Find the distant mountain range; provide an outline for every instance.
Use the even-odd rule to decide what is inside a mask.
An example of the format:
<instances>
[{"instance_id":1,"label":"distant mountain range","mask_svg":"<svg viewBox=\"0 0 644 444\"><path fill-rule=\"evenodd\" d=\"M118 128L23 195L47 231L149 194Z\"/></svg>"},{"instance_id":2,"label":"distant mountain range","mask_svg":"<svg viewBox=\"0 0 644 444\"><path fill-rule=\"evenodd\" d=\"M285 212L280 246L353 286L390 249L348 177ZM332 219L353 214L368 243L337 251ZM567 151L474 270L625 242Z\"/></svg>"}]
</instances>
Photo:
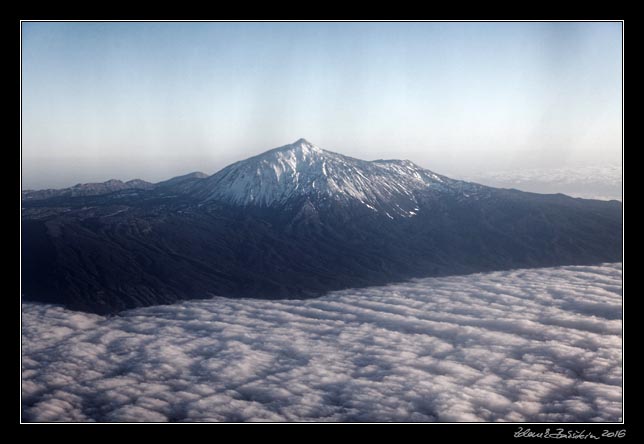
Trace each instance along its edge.
<instances>
[{"instance_id":1,"label":"distant mountain range","mask_svg":"<svg viewBox=\"0 0 644 444\"><path fill-rule=\"evenodd\" d=\"M515 188L525 191L541 193L563 193L575 197L606 200L622 200L622 165L610 164L600 165L576 167L515 169L510 171L486 172L468 177L469 180L495 187L510 188Z\"/></svg>"},{"instance_id":2,"label":"distant mountain range","mask_svg":"<svg viewBox=\"0 0 644 444\"><path fill-rule=\"evenodd\" d=\"M560 194L544 195L498 188L447 178L405 160L365 161L326 151L301 138L296 142L233 164L210 176L194 173L155 184L139 181L79 185L64 190L23 191L22 212L22 290L24 299L65 304L70 308L99 313L113 313L127 308L214 296L268 298L296 298L313 297L335 289L376 285L416 277L460 274L503 269L621 261L622 248L622 206L620 202L577 199Z\"/></svg>"},{"instance_id":3,"label":"distant mountain range","mask_svg":"<svg viewBox=\"0 0 644 444\"><path fill-rule=\"evenodd\" d=\"M209 177L204 173L198 172L191 173L154 184L140 179L136 179L125 182L119 180L113 179L100 183L92 183L78 184L72 187L60 189L30 190L22 190L22 200L38 200L58 197L96 196L126 190L149 190L158 187L178 186L183 183L192 183L192 179Z\"/></svg>"},{"instance_id":4,"label":"distant mountain range","mask_svg":"<svg viewBox=\"0 0 644 444\"><path fill-rule=\"evenodd\" d=\"M118 180L113 179L100 183L94 183L78 184L72 187L61 189L29 190L22 190L22 200L33 200L48 199L54 197L66 197L91 196L111 193L112 192L133 189L150 189L155 186L151 183L138 179L125 182Z\"/></svg>"}]
</instances>

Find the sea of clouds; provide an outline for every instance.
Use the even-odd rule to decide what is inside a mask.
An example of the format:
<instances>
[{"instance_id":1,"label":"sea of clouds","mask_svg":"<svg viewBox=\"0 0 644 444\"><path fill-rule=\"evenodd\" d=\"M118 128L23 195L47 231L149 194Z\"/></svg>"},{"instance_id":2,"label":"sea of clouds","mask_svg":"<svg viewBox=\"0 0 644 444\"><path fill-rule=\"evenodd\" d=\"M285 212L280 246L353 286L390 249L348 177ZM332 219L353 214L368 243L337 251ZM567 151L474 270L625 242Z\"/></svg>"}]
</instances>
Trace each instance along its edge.
<instances>
[{"instance_id":1,"label":"sea of clouds","mask_svg":"<svg viewBox=\"0 0 644 444\"><path fill-rule=\"evenodd\" d=\"M211 299L127 311L113 318L66 310L58 306L26 303L22 306L22 417L24 421L409 421L614 422L622 419L622 264L520 270L418 280L386 286L340 291L312 300Z\"/></svg>"}]
</instances>

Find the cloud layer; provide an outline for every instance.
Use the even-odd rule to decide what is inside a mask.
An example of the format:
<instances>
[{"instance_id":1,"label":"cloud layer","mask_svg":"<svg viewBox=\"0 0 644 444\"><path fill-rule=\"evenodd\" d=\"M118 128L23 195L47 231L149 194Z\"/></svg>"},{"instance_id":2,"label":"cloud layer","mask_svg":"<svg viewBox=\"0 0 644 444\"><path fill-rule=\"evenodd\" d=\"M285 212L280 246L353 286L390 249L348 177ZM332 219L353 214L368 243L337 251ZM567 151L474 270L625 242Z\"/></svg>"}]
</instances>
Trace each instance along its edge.
<instances>
[{"instance_id":1,"label":"cloud layer","mask_svg":"<svg viewBox=\"0 0 644 444\"><path fill-rule=\"evenodd\" d=\"M622 421L621 264L591 266L520 270L443 278L420 279L401 284L335 292L319 299L280 301L220 298L133 310L108 318L41 304L23 304L22 351L23 421L490 421L569 422Z\"/></svg>"}]
</instances>

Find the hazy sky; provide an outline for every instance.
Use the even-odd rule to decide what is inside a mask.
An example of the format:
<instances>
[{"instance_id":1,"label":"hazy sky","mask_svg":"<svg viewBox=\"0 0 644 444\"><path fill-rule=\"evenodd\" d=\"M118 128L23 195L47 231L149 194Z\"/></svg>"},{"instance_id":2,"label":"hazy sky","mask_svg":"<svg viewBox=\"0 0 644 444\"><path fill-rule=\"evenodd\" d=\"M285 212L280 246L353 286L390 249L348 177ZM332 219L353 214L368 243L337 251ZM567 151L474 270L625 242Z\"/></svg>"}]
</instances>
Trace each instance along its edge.
<instances>
[{"instance_id":1,"label":"hazy sky","mask_svg":"<svg viewBox=\"0 0 644 444\"><path fill-rule=\"evenodd\" d=\"M365 159L405 158L440 173L455 174L512 168L569 166L621 162L622 36L619 23L29 23L22 24L22 167L24 188L64 187L80 182L139 178L155 181L196 170L212 174L227 164L303 137L325 149Z\"/></svg>"}]
</instances>

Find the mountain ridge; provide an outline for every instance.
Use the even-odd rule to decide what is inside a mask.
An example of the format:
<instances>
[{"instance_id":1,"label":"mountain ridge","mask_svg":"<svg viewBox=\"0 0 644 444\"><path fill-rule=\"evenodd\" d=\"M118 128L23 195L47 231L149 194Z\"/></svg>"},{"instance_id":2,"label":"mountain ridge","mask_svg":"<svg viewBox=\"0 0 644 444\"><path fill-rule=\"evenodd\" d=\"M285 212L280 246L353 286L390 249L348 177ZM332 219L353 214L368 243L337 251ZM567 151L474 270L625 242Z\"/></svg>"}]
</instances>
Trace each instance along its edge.
<instances>
[{"instance_id":1,"label":"mountain ridge","mask_svg":"<svg viewBox=\"0 0 644 444\"><path fill-rule=\"evenodd\" d=\"M25 300L59 303L70 308L105 314L130 308L213 296L271 298L315 297L331 290L384 284L417 277L439 276L526 267L591 264L621 261L622 205L618 202L575 199L562 195L543 195L490 187L452 179L421 168L409 161L365 161L308 146L310 142L298 140L295 147L272 150L233 164L208 177L190 174L163 181L149 189L120 190L100 195L60 195L45 199L22 200L22 289Z\"/></svg>"},{"instance_id":2,"label":"mountain ridge","mask_svg":"<svg viewBox=\"0 0 644 444\"><path fill-rule=\"evenodd\" d=\"M208 177L205 173L199 172L194 172L177 176L159 182L153 183L137 178L126 181L115 179L109 179L103 182L99 182L79 183L71 187L67 187L55 189L51 188L36 190L30 189L22 190L21 195L22 199L27 200L40 200L63 196L75 197L78 196L97 196L125 190L149 190L157 187L180 182L184 182L195 179L201 179Z\"/></svg>"}]
</instances>

